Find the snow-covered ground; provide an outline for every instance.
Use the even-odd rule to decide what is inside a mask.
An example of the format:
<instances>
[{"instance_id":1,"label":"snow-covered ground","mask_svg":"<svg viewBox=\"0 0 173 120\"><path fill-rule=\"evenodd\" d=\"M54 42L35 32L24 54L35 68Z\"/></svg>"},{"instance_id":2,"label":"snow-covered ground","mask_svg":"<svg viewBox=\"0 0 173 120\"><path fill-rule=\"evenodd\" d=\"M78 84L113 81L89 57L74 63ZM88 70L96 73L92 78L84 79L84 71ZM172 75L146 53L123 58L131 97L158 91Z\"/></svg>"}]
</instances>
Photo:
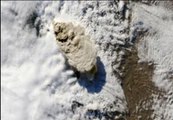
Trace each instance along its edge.
<instances>
[{"instance_id":1,"label":"snow-covered ground","mask_svg":"<svg viewBox=\"0 0 173 120\"><path fill-rule=\"evenodd\" d=\"M148 33L147 33L139 43L138 50L138 55L140 59L139 63L140 62L144 61L149 62L154 62L155 66L155 68L153 78L152 82L153 81L157 87L165 93L161 98L157 95L153 95L154 99L154 103L152 107L154 111L153 115L154 120L162 120L160 119L168 120L172 120L173 118L173 46L172 48L173 42L173 13L172 9L167 9L167 7L162 5L162 4L157 6L153 5L149 6L141 4L136 4L133 9L133 25L139 29L147 30Z\"/></svg>"}]
</instances>

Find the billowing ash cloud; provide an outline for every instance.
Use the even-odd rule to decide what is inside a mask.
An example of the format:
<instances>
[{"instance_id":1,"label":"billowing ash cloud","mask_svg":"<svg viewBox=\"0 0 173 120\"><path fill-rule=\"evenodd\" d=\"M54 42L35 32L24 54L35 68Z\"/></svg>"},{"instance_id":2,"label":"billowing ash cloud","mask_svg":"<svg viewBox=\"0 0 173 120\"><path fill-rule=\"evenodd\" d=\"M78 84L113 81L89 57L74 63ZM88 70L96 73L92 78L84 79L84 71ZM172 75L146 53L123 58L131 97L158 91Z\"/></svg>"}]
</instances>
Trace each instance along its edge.
<instances>
[{"instance_id":1,"label":"billowing ash cloud","mask_svg":"<svg viewBox=\"0 0 173 120\"><path fill-rule=\"evenodd\" d=\"M89 72L93 74L96 72L96 50L93 42L91 41L89 36L85 34L84 28L78 25L79 26L75 26L71 23L66 23L54 22L54 30L56 38L56 40L60 48L67 58L70 65L76 69L77 69L77 71L85 73L85 72Z\"/></svg>"}]
</instances>

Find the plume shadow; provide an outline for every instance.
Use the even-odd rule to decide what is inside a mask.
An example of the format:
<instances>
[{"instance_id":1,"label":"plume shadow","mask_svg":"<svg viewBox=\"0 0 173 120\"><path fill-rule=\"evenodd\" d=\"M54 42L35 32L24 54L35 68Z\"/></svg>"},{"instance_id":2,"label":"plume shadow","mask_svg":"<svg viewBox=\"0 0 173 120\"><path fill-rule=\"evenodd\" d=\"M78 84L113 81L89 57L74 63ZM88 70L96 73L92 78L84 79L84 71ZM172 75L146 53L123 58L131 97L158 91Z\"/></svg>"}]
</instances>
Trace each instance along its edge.
<instances>
[{"instance_id":1,"label":"plume shadow","mask_svg":"<svg viewBox=\"0 0 173 120\"><path fill-rule=\"evenodd\" d=\"M105 86L106 80L106 73L104 65L100 59L100 57L97 57L97 64L96 62L97 66L97 72L93 80L92 81L88 80L85 78L81 76L79 80L78 81L81 86L85 88L86 88L89 93L97 93L101 92L101 89L102 91L104 84Z\"/></svg>"}]
</instances>

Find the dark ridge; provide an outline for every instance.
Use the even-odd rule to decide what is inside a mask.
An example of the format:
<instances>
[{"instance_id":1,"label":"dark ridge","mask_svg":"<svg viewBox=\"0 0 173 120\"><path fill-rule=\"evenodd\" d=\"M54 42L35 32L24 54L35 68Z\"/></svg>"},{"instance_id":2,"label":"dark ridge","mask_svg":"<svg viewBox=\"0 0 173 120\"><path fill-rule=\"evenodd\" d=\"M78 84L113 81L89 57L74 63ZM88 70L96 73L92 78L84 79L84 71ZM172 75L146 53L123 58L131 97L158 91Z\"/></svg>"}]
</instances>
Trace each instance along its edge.
<instances>
[{"instance_id":1,"label":"dark ridge","mask_svg":"<svg viewBox=\"0 0 173 120\"><path fill-rule=\"evenodd\" d=\"M17 11L13 10L15 9L10 8L9 11L15 16L19 15L18 14Z\"/></svg>"},{"instance_id":2,"label":"dark ridge","mask_svg":"<svg viewBox=\"0 0 173 120\"><path fill-rule=\"evenodd\" d=\"M36 35L39 36L40 34L41 25L41 21L40 18L37 22L36 20L35 27L36 31Z\"/></svg>"},{"instance_id":3,"label":"dark ridge","mask_svg":"<svg viewBox=\"0 0 173 120\"><path fill-rule=\"evenodd\" d=\"M64 0L60 0L60 3L58 7L58 11L62 11L61 10L64 4Z\"/></svg>"},{"instance_id":4,"label":"dark ridge","mask_svg":"<svg viewBox=\"0 0 173 120\"><path fill-rule=\"evenodd\" d=\"M83 107L84 105L83 104L78 102L79 101L72 101L72 103L71 108L73 113L75 113L75 110L79 107Z\"/></svg>"},{"instance_id":5,"label":"dark ridge","mask_svg":"<svg viewBox=\"0 0 173 120\"><path fill-rule=\"evenodd\" d=\"M37 12L35 11L33 11L28 17L26 20L26 26L27 24L30 28L34 28L35 26L35 22L38 16Z\"/></svg>"},{"instance_id":6,"label":"dark ridge","mask_svg":"<svg viewBox=\"0 0 173 120\"><path fill-rule=\"evenodd\" d=\"M87 109L86 116L89 120L92 120L98 118L99 120L103 120L101 119L104 118L107 120L125 120L125 119L122 115L122 118L120 115L123 114L118 111L102 111L98 109L94 110L90 109L88 111ZM119 118L115 119L116 116L120 116Z\"/></svg>"},{"instance_id":7,"label":"dark ridge","mask_svg":"<svg viewBox=\"0 0 173 120\"><path fill-rule=\"evenodd\" d=\"M36 35L39 36L40 35L41 21L39 18L39 17L36 11L33 11L28 17L26 20L25 25L24 24L25 28L27 26L31 29L35 29L36 31Z\"/></svg>"}]
</instances>

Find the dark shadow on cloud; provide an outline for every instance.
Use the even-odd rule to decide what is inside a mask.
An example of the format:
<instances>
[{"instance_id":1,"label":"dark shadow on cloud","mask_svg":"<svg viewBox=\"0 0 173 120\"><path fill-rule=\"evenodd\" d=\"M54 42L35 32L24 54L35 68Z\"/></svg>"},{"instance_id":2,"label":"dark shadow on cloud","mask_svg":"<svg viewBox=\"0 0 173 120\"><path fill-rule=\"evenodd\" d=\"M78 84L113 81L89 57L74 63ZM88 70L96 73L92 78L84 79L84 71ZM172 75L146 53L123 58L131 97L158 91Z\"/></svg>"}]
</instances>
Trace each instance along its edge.
<instances>
[{"instance_id":1,"label":"dark shadow on cloud","mask_svg":"<svg viewBox=\"0 0 173 120\"><path fill-rule=\"evenodd\" d=\"M79 84L85 88L86 88L89 93L97 93L101 92L101 89L102 91L104 84L105 86L106 80L106 73L104 65L100 59L100 57L97 57L97 72L95 76L94 80L91 81L86 79L86 78L81 77L78 82L79 82Z\"/></svg>"}]
</instances>

